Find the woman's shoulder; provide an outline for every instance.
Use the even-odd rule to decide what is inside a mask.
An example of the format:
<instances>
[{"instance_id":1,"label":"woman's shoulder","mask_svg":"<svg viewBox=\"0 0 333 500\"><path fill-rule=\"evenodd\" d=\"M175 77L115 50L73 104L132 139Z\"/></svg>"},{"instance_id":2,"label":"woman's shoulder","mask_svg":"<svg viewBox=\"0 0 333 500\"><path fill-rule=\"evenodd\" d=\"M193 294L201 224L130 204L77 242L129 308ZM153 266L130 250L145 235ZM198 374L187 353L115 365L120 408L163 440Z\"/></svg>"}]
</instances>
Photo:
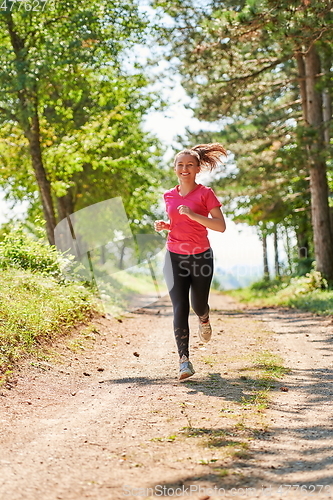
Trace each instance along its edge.
<instances>
[{"instance_id":1,"label":"woman's shoulder","mask_svg":"<svg viewBox=\"0 0 333 500\"><path fill-rule=\"evenodd\" d=\"M176 194L178 195L178 193L177 186L174 187L168 190L164 193L164 198L166 198L172 196Z\"/></svg>"},{"instance_id":2,"label":"woman's shoulder","mask_svg":"<svg viewBox=\"0 0 333 500\"><path fill-rule=\"evenodd\" d=\"M199 188L200 192L207 195L212 194L216 195L215 194L214 190L210 187L205 186L201 184L199 184Z\"/></svg>"},{"instance_id":3,"label":"woman's shoulder","mask_svg":"<svg viewBox=\"0 0 333 500\"><path fill-rule=\"evenodd\" d=\"M199 192L202 202L206 205L209 210L214 207L217 206L222 206L216 194L212 188L211 187L203 186L202 184L202 187Z\"/></svg>"}]
</instances>

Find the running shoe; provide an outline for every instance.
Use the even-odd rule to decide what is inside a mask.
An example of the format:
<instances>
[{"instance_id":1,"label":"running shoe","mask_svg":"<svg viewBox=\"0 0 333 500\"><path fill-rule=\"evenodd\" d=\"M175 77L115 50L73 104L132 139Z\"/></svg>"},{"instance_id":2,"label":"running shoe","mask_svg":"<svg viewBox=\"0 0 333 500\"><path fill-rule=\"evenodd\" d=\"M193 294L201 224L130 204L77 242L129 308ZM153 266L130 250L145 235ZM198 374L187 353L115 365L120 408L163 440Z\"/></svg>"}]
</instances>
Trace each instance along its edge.
<instances>
[{"instance_id":1,"label":"running shoe","mask_svg":"<svg viewBox=\"0 0 333 500\"><path fill-rule=\"evenodd\" d=\"M212 333L212 329L209 321L205 322L206 323L201 323L199 319L199 328L198 333L199 337L202 342L208 342L211 338Z\"/></svg>"},{"instance_id":2,"label":"running shoe","mask_svg":"<svg viewBox=\"0 0 333 500\"><path fill-rule=\"evenodd\" d=\"M179 380L182 380L192 376L195 372L195 371L192 364L184 355L180 362L180 369L179 376Z\"/></svg>"}]
</instances>

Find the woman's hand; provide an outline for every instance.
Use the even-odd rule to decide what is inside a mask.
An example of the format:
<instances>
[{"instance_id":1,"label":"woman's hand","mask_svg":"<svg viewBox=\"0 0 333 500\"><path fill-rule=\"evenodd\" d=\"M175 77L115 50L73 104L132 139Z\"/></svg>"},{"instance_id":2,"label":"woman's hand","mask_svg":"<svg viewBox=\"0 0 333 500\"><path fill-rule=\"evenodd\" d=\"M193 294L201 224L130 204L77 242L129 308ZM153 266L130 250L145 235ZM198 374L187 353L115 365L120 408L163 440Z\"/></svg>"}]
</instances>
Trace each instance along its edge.
<instances>
[{"instance_id":1,"label":"woman's hand","mask_svg":"<svg viewBox=\"0 0 333 500\"><path fill-rule=\"evenodd\" d=\"M196 213L191 210L188 206L184 205L179 205L177 208L180 214L183 214L187 216L192 220L195 221L209 229L211 229L220 232L225 232L226 226L225 219L220 207L213 208L210 212L210 217L206 217L202 215Z\"/></svg>"},{"instance_id":2,"label":"woman's hand","mask_svg":"<svg viewBox=\"0 0 333 500\"><path fill-rule=\"evenodd\" d=\"M185 215L186 215L190 218L191 218L196 215L195 214L188 206L184 205L179 205L177 208L180 214Z\"/></svg>"},{"instance_id":3,"label":"woman's hand","mask_svg":"<svg viewBox=\"0 0 333 500\"><path fill-rule=\"evenodd\" d=\"M170 223L166 222L162 220L158 220L154 222L154 227L155 231L160 232L158 231L166 230L170 230Z\"/></svg>"}]
</instances>

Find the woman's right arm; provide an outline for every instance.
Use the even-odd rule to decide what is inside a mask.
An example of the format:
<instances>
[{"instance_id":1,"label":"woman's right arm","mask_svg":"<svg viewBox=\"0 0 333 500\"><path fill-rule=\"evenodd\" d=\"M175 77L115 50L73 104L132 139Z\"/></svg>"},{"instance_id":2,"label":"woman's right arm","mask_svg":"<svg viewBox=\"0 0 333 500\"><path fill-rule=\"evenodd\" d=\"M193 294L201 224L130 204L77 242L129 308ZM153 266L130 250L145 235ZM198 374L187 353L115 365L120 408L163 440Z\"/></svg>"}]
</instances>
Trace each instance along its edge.
<instances>
[{"instance_id":1,"label":"woman's right arm","mask_svg":"<svg viewBox=\"0 0 333 500\"><path fill-rule=\"evenodd\" d=\"M170 230L170 222L166 222L162 220L156 220L154 224L155 231Z\"/></svg>"}]
</instances>

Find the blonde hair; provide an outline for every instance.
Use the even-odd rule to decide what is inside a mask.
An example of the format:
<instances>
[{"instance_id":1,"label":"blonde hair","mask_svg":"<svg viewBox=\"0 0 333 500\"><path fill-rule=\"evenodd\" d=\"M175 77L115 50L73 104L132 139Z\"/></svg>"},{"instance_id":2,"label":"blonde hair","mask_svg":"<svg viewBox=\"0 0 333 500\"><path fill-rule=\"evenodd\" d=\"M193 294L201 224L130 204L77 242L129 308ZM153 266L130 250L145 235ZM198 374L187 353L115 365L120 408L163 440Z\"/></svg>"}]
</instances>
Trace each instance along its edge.
<instances>
[{"instance_id":1,"label":"blonde hair","mask_svg":"<svg viewBox=\"0 0 333 500\"><path fill-rule=\"evenodd\" d=\"M222 155L227 157L227 152L225 148L219 143L210 143L206 144L200 144L193 147L189 149L186 149L177 153L174 159L174 165L176 165L178 157L183 154L188 154L197 158L199 165L201 169L207 169L211 172L222 161L220 158Z\"/></svg>"}]
</instances>

